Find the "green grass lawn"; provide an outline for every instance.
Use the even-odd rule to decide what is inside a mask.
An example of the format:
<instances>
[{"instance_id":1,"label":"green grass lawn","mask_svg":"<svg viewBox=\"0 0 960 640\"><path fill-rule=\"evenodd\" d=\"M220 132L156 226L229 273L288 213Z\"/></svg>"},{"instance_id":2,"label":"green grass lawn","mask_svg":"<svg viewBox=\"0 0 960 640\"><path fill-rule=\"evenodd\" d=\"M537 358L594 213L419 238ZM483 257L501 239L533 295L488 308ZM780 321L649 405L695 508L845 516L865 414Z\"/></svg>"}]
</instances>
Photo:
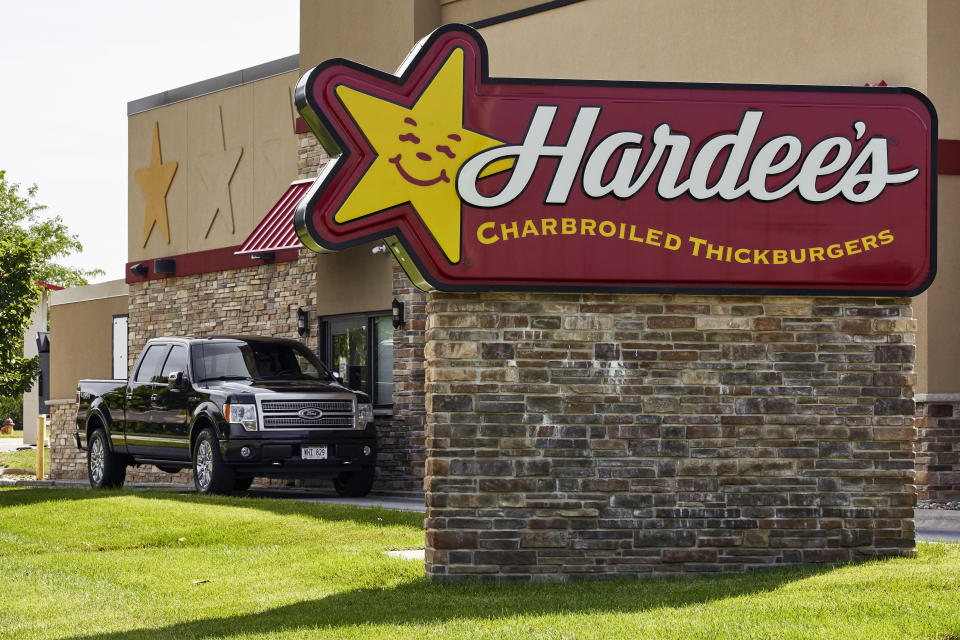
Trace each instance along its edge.
<instances>
[{"instance_id":1,"label":"green grass lawn","mask_svg":"<svg viewBox=\"0 0 960 640\"><path fill-rule=\"evenodd\" d=\"M23 438L23 430L14 430L9 434L4 434L0 433L0 438Z\"/></svg>"},{"instance_id":2,"label":"green grass lawn","mask_svg":"<svg viewBox=\"0 0 960 640\"><path fill-rule=\"evenodd\" d=\"M13 488L0 490L0 638L29 640L51 638L127 640L346 638L724 638L955 638L960 631L960 545L920 544L918 557L825 568L782 570L721 577L545 585L437 585L424 580L422 563L386 557L383 550L423 546L422 514L250 498L215 498L166 492L103 492Z\"/></svg>"},{"instance_id":3,"label":"green grass lawn","mask_svg":"<svg viewBox=\"0 0 960 640\"><path fill-rule=\"evenodd\" d=\"M25 449L27 450L8 452L0 452L0 467L12 469L25 469L35 473L36 469L36 459L37 453L36 449ZM48 473L50 468L50 454L49 449L44 449L44 468ZM2 527L2 520L0 520L0 527Z\"/></svg>"}]
</instances>

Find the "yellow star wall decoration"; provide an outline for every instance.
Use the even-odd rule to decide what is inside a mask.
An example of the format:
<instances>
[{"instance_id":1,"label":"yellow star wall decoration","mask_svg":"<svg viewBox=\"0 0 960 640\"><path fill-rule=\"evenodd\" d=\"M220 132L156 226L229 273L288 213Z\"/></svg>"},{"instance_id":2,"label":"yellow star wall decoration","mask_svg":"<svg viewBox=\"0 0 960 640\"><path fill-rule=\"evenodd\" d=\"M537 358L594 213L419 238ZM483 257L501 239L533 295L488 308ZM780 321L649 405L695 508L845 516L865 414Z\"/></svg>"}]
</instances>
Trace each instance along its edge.
<instances>
[{"instance_id":1,"label":"yellow star wall decoration","mask_svg":"<svg viewBox=\"0 0 960 640\"><path fill-rule=\"evenodd\" d=\"M161 232L167 244L171 243L166 200L166 195L169 189L178 166L178 162L170 162L164 163L162 159L159 132L159 123L155 121L152 146L150 166L134 171L134 177L146 202L143 229L142 247L146 247L150 235L155 225L159 226Z\"/></svg>"}]
</instances>

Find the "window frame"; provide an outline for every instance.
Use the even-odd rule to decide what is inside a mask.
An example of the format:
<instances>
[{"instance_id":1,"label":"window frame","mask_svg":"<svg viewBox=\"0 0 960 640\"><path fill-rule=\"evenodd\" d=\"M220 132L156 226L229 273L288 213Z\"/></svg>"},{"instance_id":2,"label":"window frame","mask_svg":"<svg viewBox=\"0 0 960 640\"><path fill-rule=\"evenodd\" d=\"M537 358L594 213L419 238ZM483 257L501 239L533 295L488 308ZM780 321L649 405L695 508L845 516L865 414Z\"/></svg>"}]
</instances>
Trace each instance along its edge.
<instances>
[{"instance_id":1,"label":"window frame","mask_svg":"<svg viewBox=\"0 0 960 640\"><path fill-rule=\"evenodd\" d=\"M333 349L333 333L331 328L333 323L339 321L362 321L367 331L366 350L367 369L366 382L369 397L376 411L392 411L394 405L392 392L389 403L376 404L376 373L378 364L377 351L376 347L378 342L376 330L377 319L386 317L392 319L392 310L384 310L365 313L342 314L319 317L317 322L318 326L318 342L317 357L332 371L337 371L331 360ZM394 356L391 355L391 384L392 382Z\"/></svg>"},{"instance_id":2,"label":"window frame","mask_svg":"<svg viewBox=\"0 0 960 640\"><path fill-rule=\"evenodd\" d=\"M171 343L151 343L146 346L140 356L136 364L135 371L129 382L136 384L159 384L159 376L168 355ZM158 374L146 380L139 380L141 370L146 363L147 356L150 350L156 348L161 353L159 363L156 372Z\"/></svg>"},{"instance_id":3,"label":"window frame","mask_svg":"<svg viewBox=\"0 0 960 640\"><path fill-rule=\"evenodd\" d=\"M160 372L160 379L166 382L170 372L171 373L178 370L167 372L167 366L174 354L176 349L180 348L184 350L184 368L178 371L183 374L183 376L189 380L190 376L189 367L190 355L190 351L187 345L179 344L171 344L169 349L161 365Z\"/></svg>"}]
</instances>

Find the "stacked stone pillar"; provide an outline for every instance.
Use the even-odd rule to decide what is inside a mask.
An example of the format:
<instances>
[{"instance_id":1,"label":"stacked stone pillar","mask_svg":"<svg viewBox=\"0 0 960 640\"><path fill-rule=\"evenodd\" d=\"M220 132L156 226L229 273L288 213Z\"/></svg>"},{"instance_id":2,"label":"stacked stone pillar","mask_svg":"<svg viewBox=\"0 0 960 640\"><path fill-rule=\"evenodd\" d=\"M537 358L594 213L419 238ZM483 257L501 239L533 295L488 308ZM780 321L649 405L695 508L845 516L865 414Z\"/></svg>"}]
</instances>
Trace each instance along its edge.
<instances>
[{"instance_id":1,"label":"stacked stone pillar","mask_svg":"<svg viewBox=\"0 0 960 640\"><path fill-rule=\"evenodd\" d=\"M436 580L568 580L577 578L720 572L913 553L914 459L913 343L916 326L908 299L520 293L431 294L427 301L426 390L426 574Z\"/></svg>"}]
</instances>

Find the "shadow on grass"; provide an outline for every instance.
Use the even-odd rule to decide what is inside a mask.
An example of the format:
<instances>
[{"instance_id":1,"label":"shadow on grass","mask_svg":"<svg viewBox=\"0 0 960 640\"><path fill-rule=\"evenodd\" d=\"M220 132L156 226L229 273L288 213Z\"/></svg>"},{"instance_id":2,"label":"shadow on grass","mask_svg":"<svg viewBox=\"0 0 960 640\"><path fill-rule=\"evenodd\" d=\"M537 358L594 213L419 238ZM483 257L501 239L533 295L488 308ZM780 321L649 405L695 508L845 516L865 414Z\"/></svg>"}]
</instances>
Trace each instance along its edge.
<instances>
[{"instance_id":1,"label":"shadow on grass","mask_svg":"<svg viewBox=\"0 0 960 640\"><path fill-rule=\"evenodd\" d=\"M249 614L203 619L155 628L70 637L63 640L152 640L221 638L244 634L268 636L283 631L347 627L357 625L436 624L462 619L481 619L588 613L639 613L660 608L676 608L734 597L772 591L786 583L835 570L835 565L822 567L785 569L716 577L673 578L584 582L572 584L432 584L423 577L392 588L353 590Z\"/></svg>"},{"instance_id":2,"label":"shadow on grass","mask_svg":"<svg viewBox=\"0 0 960 640\"><path fill-rule=\"evenodd\" d=\"M376 525L410 525L412 516L422 524L423 514L384 509L376 506L365 507L319 502L303 502L296 500L271 497L226 496L206 495L189 492L182 493L153 491L137 491L138 497L202 505L207 504L261 510L277 515L306 516L333 522L344 521Z\"/></svg>"},{"instance_id":3,"label":"shadow on grass","mask_svg":"<svg viewBox=\"0 0 960 640\"><path fill-rule=\"evenodd\" d=\"M6 507L21 506L51 502L132 497L155 500L180 502L187 504L225 506L266 511L277 515L306 516L332 522L345 521L382 526L387 525L411 526L411 522L422 521L423 514L415 512L403 512L374 507L363 507L326 503L308 503L286 499L233 496L216 496L160 490L125 490L55 489L18 487L0 492L0 510Z\"/></svg>"},{"instance_id":4,"label":"shadow on grass","mask_svg":"<svg viewBox=\"0 0 960 640\"><path fill-rule=\"evenodd\" d=\"M95 491L83 489L52 489L36 487L15 487L0 491L0 509L8 507L34 505L48 502L71 501L76 501L88 499L99 499L130 494L119 490L109 490Z\"/></svg>"}]
</instances>

